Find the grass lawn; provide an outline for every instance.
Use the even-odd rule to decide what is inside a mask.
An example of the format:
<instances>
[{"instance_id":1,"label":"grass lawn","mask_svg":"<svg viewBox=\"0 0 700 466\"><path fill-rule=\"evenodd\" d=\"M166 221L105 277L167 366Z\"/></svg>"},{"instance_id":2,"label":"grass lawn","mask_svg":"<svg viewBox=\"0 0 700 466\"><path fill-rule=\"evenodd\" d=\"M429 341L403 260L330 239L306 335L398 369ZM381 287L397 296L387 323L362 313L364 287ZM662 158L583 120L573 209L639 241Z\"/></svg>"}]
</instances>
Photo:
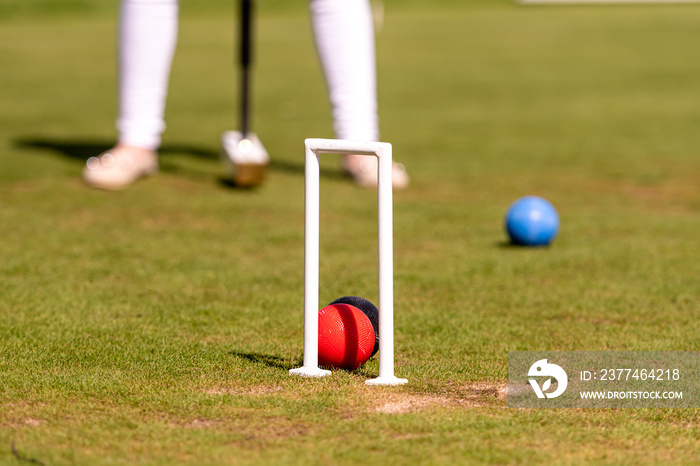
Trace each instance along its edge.
<instances>
[{"instance_id":1,"label":"grass lawn","mask_svg":"<svg viewBox=\"0 0 700 466\"><path fill-rule=\"evenodd\" d=\"M395 158L408 166L413 184L394 195L396 374L410 380L402 387L366 387L363 381L379 372L376 358L356 372L337 371L330 377L313 381L287 375L302 360L303 304L303 138L333 136L323 80L313 47L305 3L261 2L257 26L254 126L273 158L267 184L255 191L227 187L217 155L219 134L237 126L237 80L233 57L233 8L229 2L183 2L178 50L172 75L160 174L118 194L87 189L79 179L84 160L113 143L116 103L114 2L90 0L29 5L11 0L0 8L0 422L0 464L88 465L145 464L447 464L496 463L697 464L700 460L700 409L520 410L508 408L505 390L508 350L700 350L700 63L697 59L700 13L698 6L524 7L502 1L386 2L385 21L377 41L382 139L393 144ZM331 156L322 161L321 303L352 293L376 301L376 193L357 188L341 176ZM548 198L559 210L562 231L552 247L532 250L507 245L502 219L511 201L531 193Z\"/></svg>"}]
</instances>

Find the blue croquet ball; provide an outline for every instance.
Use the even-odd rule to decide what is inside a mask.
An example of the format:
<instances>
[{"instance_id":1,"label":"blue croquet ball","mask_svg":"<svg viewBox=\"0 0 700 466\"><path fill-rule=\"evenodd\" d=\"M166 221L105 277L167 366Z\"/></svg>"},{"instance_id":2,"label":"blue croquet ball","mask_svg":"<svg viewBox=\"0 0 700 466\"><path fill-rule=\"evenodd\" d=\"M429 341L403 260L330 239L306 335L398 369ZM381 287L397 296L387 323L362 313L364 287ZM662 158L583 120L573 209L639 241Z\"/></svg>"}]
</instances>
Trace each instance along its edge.
<instances>
[{"instance_id":1,"label":"blue croquet ball","mask_svg":"<svg viewBox=\"0 0 700 466\"><path fill-rule=\"evenodd\" d=\"M557 235L559 227L559 217L555 208L549 201L537 196L528 196L519 199L512 204L506 214L505 223L506 230L513 244L525 246L545 246L550 244Z\"/></svg>"}]
</instances>

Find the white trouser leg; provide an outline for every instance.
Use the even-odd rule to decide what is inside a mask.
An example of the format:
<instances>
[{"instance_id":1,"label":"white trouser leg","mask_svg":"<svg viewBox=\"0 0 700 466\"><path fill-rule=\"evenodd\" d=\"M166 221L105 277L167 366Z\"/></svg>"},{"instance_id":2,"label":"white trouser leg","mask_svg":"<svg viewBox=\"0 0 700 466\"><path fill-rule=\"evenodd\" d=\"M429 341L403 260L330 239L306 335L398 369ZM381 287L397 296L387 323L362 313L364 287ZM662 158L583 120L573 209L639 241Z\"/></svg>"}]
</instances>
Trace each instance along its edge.
<instances>
[{"instance_id":1,"label":"white trouser leg","mask_svg":"<svg viewBox=\"0 0 700 466\"><path fill-rule=\"evenodd\" d=\"M165 129L164 114L171 65L177 39L178 17L178 0L122 0L119 33L119 111L117 126L119 143L154 150L159 147L162 133Z\"/></svg>"},{"instance_id":2,"label":"white trouser leg","mask_svg":"<svg viewBox=\"0 0 700 466\"><path fill-rule=\"evenodd\" d=\"M336 137L342 139L377 141L379 137L376 94L376 73L374 32L371 8L368 0L310 0L310 6L315 40L328 88Z\"/></svg>"}]
</instances>

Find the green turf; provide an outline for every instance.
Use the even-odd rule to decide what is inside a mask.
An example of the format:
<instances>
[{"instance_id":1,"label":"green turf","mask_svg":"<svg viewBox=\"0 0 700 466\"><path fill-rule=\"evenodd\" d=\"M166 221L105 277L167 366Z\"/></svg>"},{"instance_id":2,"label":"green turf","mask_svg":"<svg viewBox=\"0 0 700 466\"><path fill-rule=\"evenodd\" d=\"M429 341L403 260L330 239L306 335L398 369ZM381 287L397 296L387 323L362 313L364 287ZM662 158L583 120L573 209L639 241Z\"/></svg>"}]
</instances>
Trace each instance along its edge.
<instances>
[{"instance_id":1,"label":"green turf","mask_svg":"<svg viewBox=\"0 0 700 466\"><path fill-rule=\"evenodd\" d=\"M413 176L410 189L395 194L396 373L410 382L398 388L368 388L363 380L378 373L377 360L354 373L340 371L322 380L296 379L286 373L302 359L303 245L303 138L332 136L324 86L314 51L304 4L263 3L259 11L254 127L274 158L267 185L256 191L236 191L224 184L217 154L220 132L237 127L232 8L228 2L183 2L180 41L173 72L160 174L117 194L86 189L78 178L85 159L112 144L115 108L115 2L89 1L27 3L12 0L0 9L0 131L0 464L23 464L33 459L46 465L177 464L404 464L507 463L692 464L699 462L700 410L513 410L497 392L506 379L508 350L699 350L700 284L700 67L697 60L700 8L694 6L522 7L506 2L387 2L385 25L378 38L381 132ZM377 301L375 193L357 188L339 175L335 159L323 160L321 302L352 293ZM560 210L562 233L551 248L532 250L508 247L502 227L503 215L513 199L532 193L546 197Z\"/></svg>"}]
</instances>

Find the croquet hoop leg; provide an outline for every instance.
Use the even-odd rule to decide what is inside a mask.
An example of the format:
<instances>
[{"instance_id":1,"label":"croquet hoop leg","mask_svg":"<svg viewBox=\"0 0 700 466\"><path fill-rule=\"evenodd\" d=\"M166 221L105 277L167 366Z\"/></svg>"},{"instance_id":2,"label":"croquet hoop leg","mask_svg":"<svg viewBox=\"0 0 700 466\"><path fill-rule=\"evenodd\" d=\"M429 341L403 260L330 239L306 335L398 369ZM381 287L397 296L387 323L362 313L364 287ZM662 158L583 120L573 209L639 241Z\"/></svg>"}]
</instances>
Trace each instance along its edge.
<instances>
[{"instance_id":1,"label":"croquet hoop leg","mask_svg":"<svg viewBox=\"0 0 700 466\"><path fill-rule=\"evenodd\" d=\"M344 155L353 154L376 156L378 160L378 206L379 306L379 374L377 378L365 381L369 385L399 385L407 383L406 379L397 378L394 374L393 279L393 228L392 145L387 143L325 139L305 139L305 276L304 299L304 360L303 367L290 370L290 374L296 374L310 376L323 376L331 373L318 368L318 313L319 291L319 224L320 172L319 155L323 153Z\"/></svg>"}]
</instances>

